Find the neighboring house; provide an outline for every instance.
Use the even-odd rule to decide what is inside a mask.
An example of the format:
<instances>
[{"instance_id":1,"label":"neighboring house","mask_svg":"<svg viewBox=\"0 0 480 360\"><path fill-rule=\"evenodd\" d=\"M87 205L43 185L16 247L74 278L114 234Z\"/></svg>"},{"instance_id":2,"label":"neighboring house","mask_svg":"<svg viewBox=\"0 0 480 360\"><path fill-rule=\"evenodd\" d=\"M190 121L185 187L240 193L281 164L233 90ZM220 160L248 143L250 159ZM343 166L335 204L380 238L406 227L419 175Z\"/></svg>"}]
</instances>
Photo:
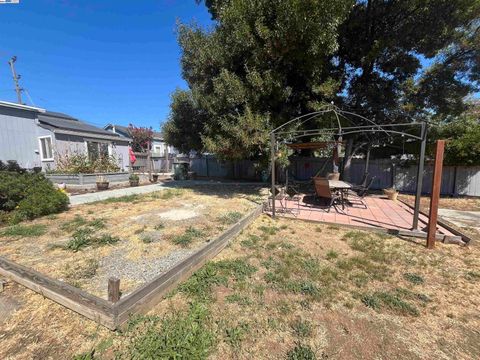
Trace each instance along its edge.
<instances>
[{"instance_id":1,"label":"neighboring house","mask_svg":"<svg viewBox=\"0 0 480 360\"><path fill-rule=\"evenodd\" d=\"M165 150L167 149L169 157L173 157L175 155L179 153L175 148L165 143L163 136L160 132L153 132L152 152L154 156L165 157ZM108 124L104 128L104 129L120 135L124 137L130 137L129 128L121 125Z\"/></svg>"},{"instance_id":2,"label":"neighboring house","mask_svg":"<svg viewBox=\"0 0 480 360\"><path fill-rule=\"evenodd\" d=\"M40 167L44 170L54 170L59 159L67 154L78 153L86 154L92 159L102 155L113 155L118 160L118 164L121 170L128 170L129 162L128 148L130 139L121 136L91 125L65 114L45 110L41 108L0 101L0 161L16 160L21 166L27 168Z\"/></svg>"}]
</instances>

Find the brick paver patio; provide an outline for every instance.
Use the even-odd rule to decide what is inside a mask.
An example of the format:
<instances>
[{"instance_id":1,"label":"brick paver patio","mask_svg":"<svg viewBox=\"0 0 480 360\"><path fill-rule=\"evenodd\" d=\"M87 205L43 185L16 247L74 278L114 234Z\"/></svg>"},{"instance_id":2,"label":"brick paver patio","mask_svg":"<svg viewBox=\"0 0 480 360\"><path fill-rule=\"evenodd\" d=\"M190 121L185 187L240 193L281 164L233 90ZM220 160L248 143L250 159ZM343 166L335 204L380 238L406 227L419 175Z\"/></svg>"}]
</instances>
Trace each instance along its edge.
<instances>
[{"instance_id":1,"label":"brick paver patio","mask_svg":"<svg viewBox=\"0 0 480 360\"><path fill-rule=\"evenodd\" d=\"M413 209L399 201L393 201L383 197L377 196L369 196L364 198L365 207L357 203L347 205L343 210L341 205L332 206L329 212L327 212L327 207L312 201L312 197L303 195L297 212L297 203L292 201L282 202L288 208L287 212L280 211L282 207L279 200L276 201L277 215L312 221L335 224L371 228L379 228L393 230L412 230L413 213ZM419 230L425 230L428 222L427 216L420 214L419 221ZM437 226L437 232L443 235L454 236L451 232L441 226Z\"/></svg>"}]
</instances>

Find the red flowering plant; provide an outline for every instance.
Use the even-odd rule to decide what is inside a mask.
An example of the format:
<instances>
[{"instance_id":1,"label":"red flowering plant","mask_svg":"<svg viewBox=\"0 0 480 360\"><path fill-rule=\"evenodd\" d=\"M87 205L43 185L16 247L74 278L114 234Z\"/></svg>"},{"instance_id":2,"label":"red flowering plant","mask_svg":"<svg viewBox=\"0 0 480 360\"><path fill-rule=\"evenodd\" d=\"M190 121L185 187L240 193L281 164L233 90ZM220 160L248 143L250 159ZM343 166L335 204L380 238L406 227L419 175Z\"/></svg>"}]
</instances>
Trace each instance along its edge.
<instances>
[{"instance_id":1,"label":"red flowering plant","mask_svg":"<svg viewBox=\"0 0 480 360\"><path fill-rule=\"evenodd\" d=\"M134 152L147 152L151 147L153 139L153 132L152 128L141 127L137 127L129 123L129 132L132 139L132 148Z\"/></svg>"}]
</instances>

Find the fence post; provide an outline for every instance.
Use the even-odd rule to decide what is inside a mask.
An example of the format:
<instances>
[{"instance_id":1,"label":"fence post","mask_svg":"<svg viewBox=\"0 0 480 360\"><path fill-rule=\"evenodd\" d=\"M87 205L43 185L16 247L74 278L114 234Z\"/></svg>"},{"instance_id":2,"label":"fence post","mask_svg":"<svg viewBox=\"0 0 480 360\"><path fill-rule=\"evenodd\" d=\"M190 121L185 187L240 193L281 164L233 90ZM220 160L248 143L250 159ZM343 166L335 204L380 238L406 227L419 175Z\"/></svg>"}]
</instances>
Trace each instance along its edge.
<instances>
[{"instance_id":1,"label":"fence post","mask_svg":"<svg viewBox=\"0 0 480 360\"><path fill-rule=\"evenodd\" d=\"M109 301L114 303L119 301L120 297L120 279L114 277L110 277L108 281L108 299Z\"/></svg>"}]
</instances>

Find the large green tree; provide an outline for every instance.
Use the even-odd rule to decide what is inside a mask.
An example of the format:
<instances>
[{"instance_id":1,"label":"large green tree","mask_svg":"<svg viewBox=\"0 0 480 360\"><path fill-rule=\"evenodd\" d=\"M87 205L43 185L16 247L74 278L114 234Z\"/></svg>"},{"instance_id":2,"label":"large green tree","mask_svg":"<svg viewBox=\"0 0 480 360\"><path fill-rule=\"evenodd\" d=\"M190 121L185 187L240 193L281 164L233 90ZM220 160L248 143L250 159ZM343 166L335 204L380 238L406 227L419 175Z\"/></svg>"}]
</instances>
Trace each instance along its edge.
<instances>
[{"instance_id":1,"label":"large green tree","mask_svg":"<svg viewBox=\"0 0 480 360\"><path fill-rule=\"evenodd\" d=\"M179 24L178 37L182 51L181 66L190 90L180 95L189 101L178 101L179 93L174 93L170 118L164 128L167 137L181 149L202 149L230 159L253 157L265 154L268 147L268 131L299 115L310 112L331 101L381 122L402 121L422 117L443 119L460 113L465 109L463 97L479 88L479 0L473 0L243 0L204 0L215 24L208 31L195 25ZM366 143L365 138L356 136L356 143Z\"/></svg>"}]
</instances>

